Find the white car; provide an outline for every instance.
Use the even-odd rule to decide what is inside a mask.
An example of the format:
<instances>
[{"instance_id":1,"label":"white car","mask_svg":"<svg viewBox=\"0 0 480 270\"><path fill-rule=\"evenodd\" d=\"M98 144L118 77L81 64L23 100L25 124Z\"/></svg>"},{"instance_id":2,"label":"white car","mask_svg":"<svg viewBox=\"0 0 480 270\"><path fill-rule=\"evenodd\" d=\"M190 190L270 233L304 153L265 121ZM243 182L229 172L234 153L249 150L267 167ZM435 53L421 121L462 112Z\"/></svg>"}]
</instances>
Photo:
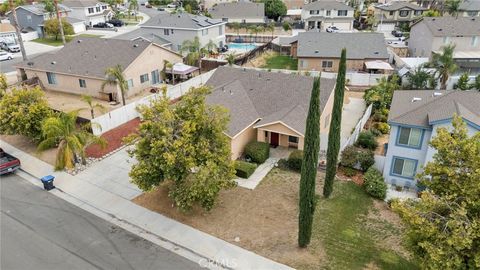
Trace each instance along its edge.
<instances>
[{"instance_id":1,"label":"white car","mask_svg":"<svg viewBox=\"0 0 480 270\"><path fill-rule=\"evenodd\" d=\"M333 33L337 33L341 30L335 26L330 26L326 28L326 32Z\"/></svg>"},{"instance_id":2,"label":"white car","mask_svg":"<svg viewBox=\"0 0 480 270\"><path fill-rule=\"evenodd\" d=\"M13 55L11 53L2 51L1 53L0 51L0 61L9 60L13 59Z\"/></svg>"}]
</instances>

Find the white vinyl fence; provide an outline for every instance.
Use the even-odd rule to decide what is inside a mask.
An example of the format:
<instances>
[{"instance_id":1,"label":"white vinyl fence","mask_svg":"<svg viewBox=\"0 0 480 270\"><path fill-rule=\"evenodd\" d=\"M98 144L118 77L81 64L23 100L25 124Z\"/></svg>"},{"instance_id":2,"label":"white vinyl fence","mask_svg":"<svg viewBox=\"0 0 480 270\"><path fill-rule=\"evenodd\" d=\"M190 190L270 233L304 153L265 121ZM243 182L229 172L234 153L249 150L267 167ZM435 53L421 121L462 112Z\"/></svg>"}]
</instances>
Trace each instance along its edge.
<instances>
[{"instance_id":1,"label":"white vinyl fence","mask_svg":"<svg viewBox=\"0 0 480 270\"><path fill-rule=\"evenodd\" d=\"M97 117L91 120L93 134L100 135L140 116L136 108L140 105L147 105L151 103L149 102L162 94L152 94L109 112L103 115ZM167 86L167 96L173 99L181 97L184 94L192 87L197 87L204 84L211 76L215 70L212 70L208 72L200 75L182 83L171 86L172 85Z\"/></svg>"},{"instance_id":2,"label":"white vinyl fence","mask_svg":"<svg viewBox=\"0 0 480 270\"><path fill-rule=\"evenodd\" d=\"M373 74L367 73L351 72L347 72L346 75L347 85L354 86L372 86L377 85L379 80L384 77L388 77L388 74ZM321 72L321 77L325 78L336 79L337 75L337 73L331 72Z\"/></svg>"},{"instance_id":3,"label":"white vinyl fence","mask_svg":"<svg viewBox=\"0 0 480 270\"><path fill-rule=\"evenodd\" d=\"M381 155L374 155L375 162L374 165L375 168L382 173L383 173L384 168L385 164L386 157Z\"/></svg>"},{"instance_id":4,"label":"white vinyl fence","mask_svg":"<svg viewBox=\"0 0 480 270\"><path fill-rule=\"evenodd\" d=\"M358 138L359 135L372 113L372 104L369 105L366 110L364 114L355 127L349 138L345 140L342 140L341 144L340 153L348 146L354 144Z\"/></svg>"}]
</instances>

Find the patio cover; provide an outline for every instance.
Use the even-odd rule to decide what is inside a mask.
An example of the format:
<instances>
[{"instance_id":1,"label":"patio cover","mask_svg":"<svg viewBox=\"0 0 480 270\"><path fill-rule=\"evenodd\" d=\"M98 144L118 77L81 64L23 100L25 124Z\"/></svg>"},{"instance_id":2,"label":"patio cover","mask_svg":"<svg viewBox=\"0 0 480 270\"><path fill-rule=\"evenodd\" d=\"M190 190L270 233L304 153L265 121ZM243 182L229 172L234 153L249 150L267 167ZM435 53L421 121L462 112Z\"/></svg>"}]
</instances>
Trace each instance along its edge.
<instances>
[{"instance_id":1,"label":"patio cover","mask_svg":"<svg viewBox=\"0 0 480 270\"><path fill-rule=\"evenodd\" d=\"M166 73L174 74L185 75L189 74L199 69L198 67L195 67L187 65L183 63L176 63L175 65L174 63L172 70L166 70Z\"/></svg>"},{"instance_id":2,"label":"patio cover","mask_svg":"<svg viewBox=\"0 0 480 270\"><path fill-rule=\"evenodd\" d=\"M395 70L389 65L391 64L381 61L377 60L375 61L371 61L365 62L365 65L367 69L371 69L388 70Z\"/></svg>"}]
</instances>

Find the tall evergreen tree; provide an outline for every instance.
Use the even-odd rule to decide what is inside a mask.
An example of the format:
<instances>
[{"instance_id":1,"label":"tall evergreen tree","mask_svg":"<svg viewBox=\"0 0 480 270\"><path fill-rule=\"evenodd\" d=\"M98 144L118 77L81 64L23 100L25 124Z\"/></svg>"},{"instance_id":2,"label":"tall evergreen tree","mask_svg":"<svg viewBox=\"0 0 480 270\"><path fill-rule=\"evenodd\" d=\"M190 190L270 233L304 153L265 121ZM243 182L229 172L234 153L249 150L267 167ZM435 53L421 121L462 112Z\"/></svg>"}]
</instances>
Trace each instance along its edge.
<instances>
[{"instance_id":1,"label":"tall evergreen tree","mask_svg":"<svg viewBox=\"0 0 480 270\"><path fill-rule=\"evenodd\" d=\"M310 243L314 211L315 209L315 186L318 162L318 157L320 141L320 107L319 103L320 89L320 78L315 78L311 95L310 104L308 115L306 122L306 128L304 154L302 163L300 184L299 205L300 210L299 217L299 230L298 241L299 247L305 247Z\"/></svg>"},{"instance_id":2,"label":"tall evergreen tree","mask_svg":"<svg viewBox=\"0 0 480 270\"><path fill-rule=\"evenodd\" d=\"M333 185L336 173L338 156L340 145L340 139L341 123L345 84L346 62L346 49L344 48L341 53L341 57L339 67L334 96L334 102L329 132L327 155L327 166L323 193L326 198L330 196L333 190Z\"/></svg>"}]
</instances>

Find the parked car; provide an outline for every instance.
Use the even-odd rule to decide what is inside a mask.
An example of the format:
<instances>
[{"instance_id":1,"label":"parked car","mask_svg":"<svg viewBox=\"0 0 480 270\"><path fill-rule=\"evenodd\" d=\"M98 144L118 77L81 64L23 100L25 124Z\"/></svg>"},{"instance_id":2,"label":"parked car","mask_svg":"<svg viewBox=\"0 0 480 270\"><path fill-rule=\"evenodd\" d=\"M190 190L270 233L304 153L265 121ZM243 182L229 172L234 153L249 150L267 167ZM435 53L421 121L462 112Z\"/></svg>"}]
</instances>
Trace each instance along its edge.
<instances>
[{"instance_id":1,"label":"parked car","mask_svg":"<svg viewBox=\"0 0 480 270\"><path fill-rule=\"evenodd\" d=\"M120 27L124 25L124 22L118 19L112 19L107 22L108 23L109 23L113 25L115 27Z\"/></svg>"},{"instance_id":2,"label":"parked car","mask_svg":"<svg viewBox=\"0 0 480 270\"><path fill-rule=\"evenodd\" d=\"M105 23L101 22L99 23L98 23L94 25L93 26L93 27L100 28L112 28L114 27L113 24L109 23Z\"/></svg>"},{"instance_id":3,"label":"parked car","mask_svg":"<svg viewBox=\"0 0 480 270\"><path fill-rule=\"evenodd\" d=\"M12 173L14 172L21 167L21 163L19 159L7 153L1 148L0 149L0 175L3 175L8 173Z\"/></svg>"},{"instance_id":4,"label":"parked car","mask_svg":"<svg viewBox=\"0 0 480 270\"><path fill-rule=\"evenodd\" d=\"M146 3L145 6L147 8L153 8L151 7L153 6L148 3Z\"/></svg>"},{"instance_id":5,"label":"parked car","mask_svg":"<svg viewBox=\"0 0 480 270\"><path fill-rule=\"evenodd\" d=\"M165 11L165 8L161 7L158 7L157 10L160 11Z\"/></svg>"},{"instance_id":6,"label":"parked car","mask_svg":"<svg viewBox=\"0 0 480 270\"><path fill-rule=\"evenodd\" d=\"M174 10L177 6L174 4L169 4L168 3L167 8L174 8Z\"/></svg>"},{"instance_id":7,"label":"parked car","mask_svg":"<svg viewBox=\"0 0 480 270\"><path fill-rule=\"evenodd\" d=\"M19 52L20 50L20 46L14 43L0 42L0 46L3 50L11 52Z\"/></svg>"},{"instance_id":8,"label":"parked car","mask_svg":"<svg viewBox=\"0 0 480 270\"><path fill-rule=\"evenodd\" d=\"M394 30L390 33L395 37L401 37L403 36L403 32L402 32L398 30Z\"/></svg>"},{"instance_id":9,"label":"parked car","mask_svg":"<svg viewBox=\"0 0 480 270\"><path fill-rule=\"evenodd\" d=\"M332 33L336 33L340 31L340 29L335 26L330 26L326 28L326 32Z\"/></svg>"},{"instance_id":10,"label":"parked car","mask_svg":"<svg viewBox=\"0 0 480 270\"><path fill-rule=\"evenodd\" d=\"M13 59L13 55L11 53L3 51L1 51L0 54L0 61L9 60Z\"/></svg>"}]
</instances>

